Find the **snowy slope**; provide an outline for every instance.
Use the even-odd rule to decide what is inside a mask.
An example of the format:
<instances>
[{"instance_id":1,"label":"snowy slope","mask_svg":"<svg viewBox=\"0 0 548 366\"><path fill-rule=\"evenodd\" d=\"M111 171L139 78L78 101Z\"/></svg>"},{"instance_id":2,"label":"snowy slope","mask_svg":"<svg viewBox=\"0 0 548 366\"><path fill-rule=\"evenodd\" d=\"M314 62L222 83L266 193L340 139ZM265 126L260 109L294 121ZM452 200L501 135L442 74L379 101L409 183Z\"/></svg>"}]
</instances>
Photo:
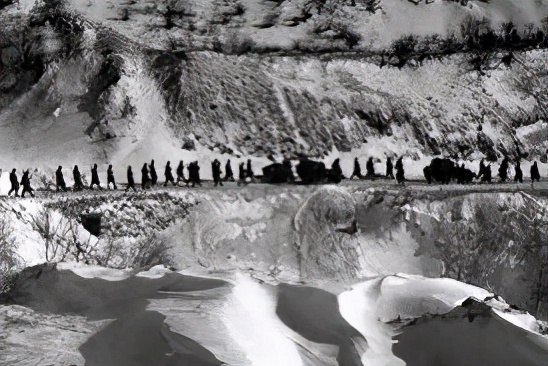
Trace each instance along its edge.
<instances>
[{"instance_id":1,"label":"snowy slope","mask_svg":"<svg viewBox=\"0 0 548 366\"><path fill-rule=\"evenodd\" d=\"M153 363L199 365L314 365L406 365L405 361L413 363L414 357L399 350L415 345L420 338L412 335L420 334L432 319L442 325L441 330L429 325L452 344L457 341L443 326L469 328L458 335L470 336L480 333L484 336L482 345L473 355L477 359L499 358L499 354L492 354L493 347L503 341L512 360L530 365L541 365L548 351L547 338L539 333L540 323L527 313L511 309L503 300L482 289L447 279L430 279L419 276L380 276L356 285L352 289L336 294L314 287L281 283L276 286L258 282L246 274L238 273L200 277L193 277L156 267L136 275L120 270L106 270L74 263L67 263L56 267L44 266L29 268L22 274L20 286L13 294L15 301L23 306L0 306L0 318L7 346L0 349L0 360L16 365L27 365L39 362L85 362L91 364L113 365L119 363L138 365ZM448 358L450 352L426 346L416 350L421 355L453 364L456 359ZM53 348L39 340L48 334L58 335ZM397 335L399 340L393 351L392 336ZM77 337L66 335L66 329L77 333ZM29 348L29 343L34 337L38 340ZM63 296L69 289L72 296Z\"/></svg>"},{"instance_id":2,"label":"snowy slope","mask_svg":"<svg viewBox=\"0 0 548 366\"><path fill-rule=\"evenodd\" d=\"M372 155L378 159L401 154L414 161L440 153L467 160L498 159L504 154L544 160L548 144L542 128L546 120L546 39L542 33L545 4L533 1L521 2L517 12L510 1L471 2L466 6L446 1L415 4L401 0L382 0L378 11L370 13L363 2L312 2L302 1L220 2L214 1L155 3L138 1L129 6L126 2L77 1L54 7L54 2L25 2L2 9L0 16L7 26L2 31L2 96L0 100L1 166L37 167L51 174L56 165L87 167L97 161L103 173L108 163L116 164L116 175L123 180L126 163L136 168L153 158L163 165L166 160L187 162L199 158L208 169L210 160L254 156L258 165L266 165L269 154L278 159L306 155L325 159L328 163L341 154L344 168L350 166L352 157ZM484 48L482 35L493 30L498 38L497 46ZM270 27L257 26L266 19L274 24ZM500 23L513 20L515 29ZM173 25L165 25L168 13Z\"/></svg>"}]
</instances>

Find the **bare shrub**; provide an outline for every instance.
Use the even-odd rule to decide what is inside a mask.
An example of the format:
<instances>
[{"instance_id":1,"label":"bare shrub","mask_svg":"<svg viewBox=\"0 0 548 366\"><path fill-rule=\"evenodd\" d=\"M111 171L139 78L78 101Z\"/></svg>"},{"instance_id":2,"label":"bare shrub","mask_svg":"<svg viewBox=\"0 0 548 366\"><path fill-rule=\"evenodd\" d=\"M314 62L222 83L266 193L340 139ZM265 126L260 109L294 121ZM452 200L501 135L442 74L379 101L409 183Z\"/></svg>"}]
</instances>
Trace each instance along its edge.
<instances>
[{"instance_id":1,"label":"bare shrub","mask_svg":"<svg viewBox=\"0 0 548 366\"><path fill-rule=\"evenodd\" d=\"M165 238L160 237L158 234L153 234L138 241L136 244L135 252L133 258L132 267L137 268L146 268L158 265L165 265L170 266L173 262L173 258L169 252L172 247Z\"/></svg>"},{"instance_id":2,"label":"bare shrub","mask_svg":"<svg viewBox=\"0 0 548 366\"><path fill-rule=\"evenodd\" d=\"M516 207L508 203L497 203L485 202L476 207L474 220L477 225L471 225L469 221L458 216L440 221L435 231L438 236L435 241L436 248L445 266L445 276L469 283L489 288L489 281L497 267L496 263L507 263L514 267L527 267L529 275L536 276L531 282L531 301L536 310L537 316L545 316L544 312L548 301L548 244L548 228L545 224L548 220L548 211L545 201L540 201L532 196L522 192L524 207Z\"/></svg>"},{"instance_id":3,"label":"bare shrub","mask_svg":"<svg viewBox=\"0 0 548 366\"><path fill-rule=\"evenodd\" d=\"M0 294L8 293L12 287L16 276L16 272L23 264L21 259L16 250L16 246L11 227L4 216L0 216Z\"/></svg>"},{"instance_id":4,"label":"bare shrub","mask_svg":"<svg viewBox=\"0 0 548 366\"><path fill-rule=\"evenodd\" d=\"M133 268L138 269L149 268L156 265L164 265L169 266L173 264L173 260L170 251L172 247L165 238L160 237L157 233L153 233L140 238L135 242L127 240L129 238L105 238L103 244L93 249L93 254L89 257L92 262L105 267L116 268L120 269L125 268Z\"/></svg>"},{"instance_id":5,"label":"bare shrub","mask_svg":"<svg viewBox=\"0 0 548 366\"><path fill-rule=\"evenodd\" d=\"M60 220L57 222L53 221L52 211L47 209L42 209L38 214L32 217L32 223L33 227L40 235L44 240L46 262L57 261L64 261L68 259L76 260L77 262L82 261L86 263L90 263L91 236L89 235L87 240L81 240L80 230L77 222L73 219Z\"/></svg>"}]
</instances>

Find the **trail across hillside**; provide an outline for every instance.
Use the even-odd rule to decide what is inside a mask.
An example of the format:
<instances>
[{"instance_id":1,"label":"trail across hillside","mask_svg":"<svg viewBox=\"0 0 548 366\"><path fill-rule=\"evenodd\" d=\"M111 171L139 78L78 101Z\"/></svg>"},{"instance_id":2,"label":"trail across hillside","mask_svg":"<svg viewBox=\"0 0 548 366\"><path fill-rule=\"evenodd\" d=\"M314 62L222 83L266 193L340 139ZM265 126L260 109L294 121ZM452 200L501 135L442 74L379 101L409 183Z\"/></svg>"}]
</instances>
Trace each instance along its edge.
<instances>
[{"instance_id":1,"label":"trail across hillside","mask_svg":"<svg viewBox=\"0 0 548 366\"><path fill-rule=\"evenodd\" d=\"M371 188L385 190L394 190L416 192L434 192L438 193L447 192L448 196L454 193L493 192L506 192L527 191L543 195L548 193L548 180L543 180L535 183L533 188L530 182L522 183L496 183L484 184L480 183L463 185L454 183L445 185L437 184L428 184L422 180L408 180L405 185L398 185L395 180L378 179L376 180L345 180L337 185L356 190L365 190ZM203 181L202 186L190 187L184 185L164 187L162 184L146 190L139 189L137 192L125 191L126 183L119 183L119 190L95 189L87 189L80 191L57 192L51 187L47 189L41 188L36 188L36 196L46 198L83 196L92 195L100 196L105 195L137 195L179 191L198 192L239 192L274 192L278 190L294 190L299 192L304 191L311 191L325 185L278 184L250 183L244 186L239 186L235 183L227 182L221 187L214 187L213 181ZM30 196L24 198L6 197L12 199L25 199Z\"/></svg>"}]
</instances>

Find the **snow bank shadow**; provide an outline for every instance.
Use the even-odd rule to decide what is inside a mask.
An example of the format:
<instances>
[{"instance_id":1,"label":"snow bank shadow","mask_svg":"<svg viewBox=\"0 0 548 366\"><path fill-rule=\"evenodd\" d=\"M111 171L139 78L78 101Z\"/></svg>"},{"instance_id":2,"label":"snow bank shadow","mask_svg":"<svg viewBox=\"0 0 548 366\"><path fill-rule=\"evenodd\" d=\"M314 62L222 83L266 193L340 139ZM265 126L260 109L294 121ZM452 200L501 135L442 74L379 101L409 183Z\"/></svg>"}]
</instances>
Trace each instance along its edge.
<instances>
[{"instance_id":1,"label":"snow bank shadow","mask_svg":"<svg viewBox=\"0 0 548 366\"><path fill-rule=\"evenodd\" d=\"M220 365L223 363L216 359L215 355L195 341L172 331L164 322L166 316L154 311L145 311L144 309L119 318L89 339L79 349L86 361L86 366L109 366L126 365L130 366L151 365L173 365L206 366Z\"/></svg>"},{"instance_id":2,"label":"snow bank shadow","mask_svg":"<svg viewBox=\"0 0 548 366\"><path fill-rule=\"evenodd\" d=\"M354 344L354 339L361 338L365 342L358 331L353 328L340 314L337 296L329 292L317 288L284 284L277 285L278 295L276 313L285 325L308 340L318 343L339 345L339 352L336 359L340 365L361 366L360 356Z\"/></svg>"},{"instance_id":3,"label":"snow bank shadow","mask_svg":"<svg viewBox=\"0 0 548 366\"><path fill-rule=\"evenodd\" d=\"M398 341L393 345L393 351L395 355L405 361L408 366L431 365L440 364L441 360L444 366L494 365L501 366L545 366L548 359L546 346L540 339L541 337L519 328L502 319L490 310L486 310L481 315L474 318L469 317L469 312L462 306L445 315L421 318L411 326L403 328L403 332L394 338Z\"/></svg>"},{"instance_id":4,"label":"snow bank shadow","mask_svg":"<svg viewBox=\"0 0 548 366\"><path fill-rule=\"evenodd\" d=\"M86 365L128 365L132 366L147 365L177 365L202 366L223 364L211 352L192 339L171 331L164 321L166 317L158 312L147 310L149 299L159 299L190 292L209 298L221 296L230 289L228 283L221 280L199 278L173 273L169 273L159 278L150 278L134 276L117 281L111 281L99 278L84 278L68 270L56 270L54 266L35 266L23 271L21 284L12 297L15 303L29 307L38 312L59 314L63 315L74 314L86 316L90 320L115 320L87 340L79 349L86 360Z\"/></svg>"}]
</instances>

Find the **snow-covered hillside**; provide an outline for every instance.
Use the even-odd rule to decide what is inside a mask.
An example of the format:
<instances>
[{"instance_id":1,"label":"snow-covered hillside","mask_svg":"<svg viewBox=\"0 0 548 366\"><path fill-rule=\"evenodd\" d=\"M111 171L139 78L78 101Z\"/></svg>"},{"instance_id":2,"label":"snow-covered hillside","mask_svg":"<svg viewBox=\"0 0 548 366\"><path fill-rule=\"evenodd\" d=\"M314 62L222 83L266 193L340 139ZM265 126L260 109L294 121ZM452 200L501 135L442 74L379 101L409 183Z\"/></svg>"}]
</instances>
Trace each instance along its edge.
<instances>
[{"instance_id":1,"label":"snow-covered hillside","mask_svg":"<svg viewBox=\"0 0 548 366\"><path fill-rule=\"evenodd\" d=\"M303 155L324 158L340 154L384 156L404 155L414 160L439 153L470 161L484 156L493 161L505 154L545 160L548 145L543 126L547 123L545 3L534 1L520 2L519 6L509 1L470 2L465 6L449 0L415 4L401 0L381 0L376 11L367 11L370 1L258 1L125 2L73 1L50 0L37 2L23 1L0 10L3 26L0 46L2 53L0 112L1 143L0 165L48 168L79 163L88 166L94 162L137 165L154 157L158 161L217 157L296 158ZM266 20L274 25L268 27L258 21Z\"/></svg>"}]
</instances>

